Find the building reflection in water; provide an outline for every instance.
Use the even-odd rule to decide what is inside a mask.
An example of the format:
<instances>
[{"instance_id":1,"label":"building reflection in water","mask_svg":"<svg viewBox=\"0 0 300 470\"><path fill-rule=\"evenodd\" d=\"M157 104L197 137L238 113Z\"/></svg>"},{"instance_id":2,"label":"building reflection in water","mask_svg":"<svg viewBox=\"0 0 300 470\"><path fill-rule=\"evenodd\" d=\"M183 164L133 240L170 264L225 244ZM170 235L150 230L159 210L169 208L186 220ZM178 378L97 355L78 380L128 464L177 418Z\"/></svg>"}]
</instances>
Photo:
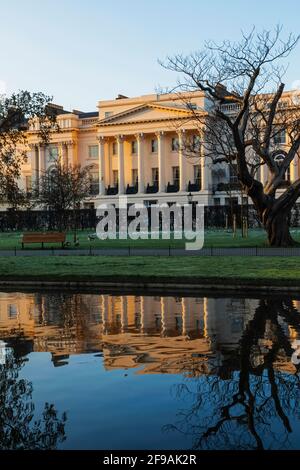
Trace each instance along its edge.
<instances>
[{"instance_id":1,"label":"building reflection in water","mask_svg":"<svg viewBox=\"0 0 300 470\"><path fill-rule=\"evenodd\" d=\"M241 299L219 299L147 296L120 296L58 293L59 294L46 294L0 293L0 332L2 340L6 338L12 344L16 341L25 352L38 351L51 352L54 366L67 364L69 355L93 351L103 351L107 369L118 367L133 367L144 362L148 365L144 371L155 370L155 364L166 363L166 357L175 359L185 353L190 355L196 353L210 354L218 350L221 345L224 350L233 347L238 343L245 325L251 317L257 304L257 300ZM154 364L152 369L148 363Z\"/></svg>"},{"instance_id":2,"label":"building reflection in water","mask_svg":"<svg viewBox=\"0 0 300 470\"><path fill-rule=\"evenodd\" d=\"M293 431L291 416L298 416L297 408L300 398L299 367L291 362L293 340L299 339L300 327L299 302L286 298L245 299L241 298L207 298L140 296L126 295L120 296L64 293L44 294L0 293L0 343L2 364L6 362L6 350L13 349L16 359L23 358L31 352L50 352L54 367L68 365L70 355L91 352L101 353L105 370L135 368L137 374L180 374L177 397L184 393L191 407L184 409L180 403L180 419L166 426L167 430L194 437L193 448L262 448L275 442L276 448L288 448L288 437ZM64 430L64 415L59 429ZM279 432L278 421L283 430ZM59 440L65 437L59 434Z\"/></svg>"},{"instance_id":3,"label":"building reflection in water","mask_svg":"<svg viewBox=\"0 0 300 470\"><path fill-rule=\"evenodd\" d=\"M237 348L245 327L253 317L255 311L259 304L258 299L228 298L205 298L144 296L125 295L121 296L86 294L70 294L66 293L48 294L0 293L0 338L20 349L24 355L32 351L51 353L53 364L59 366L67 364L69 355L97 351L103 353L105 366L108 370L114 368L127 368L145 365L138 373L155 372L174 372L182 370L187 360L194 362L194 358L203 358L204 364L208 356L214 356L214 366L221 363L229 352ZM297 334L289 329L289 336Z\"/></svg>"}]
</instances>

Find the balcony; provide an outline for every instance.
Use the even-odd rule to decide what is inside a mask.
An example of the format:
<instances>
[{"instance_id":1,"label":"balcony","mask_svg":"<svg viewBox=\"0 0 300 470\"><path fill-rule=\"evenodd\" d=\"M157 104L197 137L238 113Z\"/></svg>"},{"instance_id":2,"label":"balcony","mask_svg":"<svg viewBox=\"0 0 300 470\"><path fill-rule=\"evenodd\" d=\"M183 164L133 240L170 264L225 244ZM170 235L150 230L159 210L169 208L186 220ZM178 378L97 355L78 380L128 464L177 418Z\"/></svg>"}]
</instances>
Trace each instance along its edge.
<instances>
[{"instance_id":1,"label":"balcony","mask_svg":"<svg viewBox=\"0 0 300 470\"><path fill-rule=\"evenodd\" d=\"M189 181L188 186L188 192L196 192L200 191L201 187L200 186L200 182L191 183L191 181Z\"/></svg>"},{"instance_id":2,"label":"balcony","mask_svg":"<svg viewBox=\"0 0 300 470\"><path fill-rule=\"evenodd\" d=\"M241 189L241 184L237 181L234 181L226 183L221 182L215 185L214 184L213 190L216 191L227 191L225 192L232 191L237 191Z\"/></svg>"},{"instance_id":3,"label":"balcony","mask_svg":"<svg viewBox=\"0 0 300 470\"><path fill-rule=\"evenodd\" d=\"M241 105L237 103L232 103L228 104L224 104L219 107L220 111L227 114L234 114L239 112L241 108Z\"/></svg>"},{"instance_id":4,"label":"balcony","mask_svg":"<svg viewBox=\"0 0 300 470\"><path fill-rule=\"evenodd\" d=\"M106 194L109 195L117 195L118 193L118 185L117 185L113 187L112 188L109 184L108 187L106 189Z\"/></svg>"},{"instance_id":5,"label":"balcony","mask_svg":"<svg viewBox=\"0 0 300 470\"><path fill-rule=\"evenodd\" d=\"M292 183L288 180L285 180L281 181L278 187L280 189L289 187L291 184Z\"/></svg>"},{"instance_id":6,"label":"balcony","mask_svg":"<svg viewBox=\"0 0 300 470\"><path fill-rule=\"evenodd\" d=\"M172 184L169 183L171 182L168 182L166 192L169 193L175 193L179 191L179 182L176 181Z\"/></svg>"},{"instance_id":7,"label":"balcony","mask_svg":"<svg viewBox=\"0 0 300 470\"><path fill-rule=\"evenodd\" d=\"M155 182L151 185L147 184L146 191L147 194L151 194L159 192L158 191L158 182Z\"/></svg>"},{"instance_id":8,"label":"balcony","mask_svg":"<svg viewBox=\"0 0 300 470\"><path fill-rule=\"evenodd\" d=\"M97 182L98 183L93 183L90 185L90 189L89 194L90 196L94 196L99 194L99 183Z\"/></svg>"},{"instance_id":9,"label":"balcony","mask_svg":"<svg viewBox=\"0 0 300 470\"><path fill-rule=\"evenodd\" d=\"M135 185L131 186L127 185L126 190L126 194L136 194L138 191L138 184L136 183Z\"/></svg>"}]
</instances>

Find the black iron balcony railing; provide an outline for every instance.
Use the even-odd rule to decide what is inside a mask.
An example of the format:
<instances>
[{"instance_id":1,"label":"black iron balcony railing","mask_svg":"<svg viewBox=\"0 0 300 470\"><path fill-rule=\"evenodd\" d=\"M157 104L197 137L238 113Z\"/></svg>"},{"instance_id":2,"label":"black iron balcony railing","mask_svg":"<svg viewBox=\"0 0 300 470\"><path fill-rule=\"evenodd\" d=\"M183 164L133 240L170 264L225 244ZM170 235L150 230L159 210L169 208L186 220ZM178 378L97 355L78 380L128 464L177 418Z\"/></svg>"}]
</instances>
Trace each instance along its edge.
<instances>
[{"instance_id":1,"label":"black iron balcony railing","mask_svg":"<svg viewBox=\"0 0 300 470\"><path fill-rule=\"evenodd\" d=\"M89 192L90 196L98 195L99 193L99 184L97 183L92 183L90 186L90 190Z\"/></svg>"},{"instance_id":2,"label":"black iron balcony railing","mask_svg":"<svg viewBox=\"0 0 300 470\"><path fill-rule=\"evenodd\" d=\"M165 192L170 193L174 193L179 191L179 183L177 182L175 182L172 184L171 185L169 181L167 185L167 191Z\"/></svg>"},{"instance_id":3,"label":"black iron balcony railing","mask_svg":"<svg viewBox=\"0 0 300 470\"><path fill-rule=\"evenodd\" d=\"M215 185L213 189L216 191L232 191L236 190L236 191L241 189L241 185L240 182L236 181L231 181L233 182L223 183L222 182Z\"/></svg>"},{"instance_id":4,"label":"black iron balcony railing","mask_svg":"<svg viewBox=\"0 0 300 470\"><path fill-rule=\"evenodd\" d=\"M188 192L195 192L200 191L201 188L200 183L200 182L191 183L191 181L189 181L188 186Z\"/></svg>"},{"instance_id":5,"label":"black iron balcony railing","mask_svg":"<svg viewBox=\"0 0 300 470\"><path fill-rule=\"evenodd\" d=\"M126 190L126 194L136 194L138 191L138 184L136 183L135 185L131 186L127 185Z\"/></svg>"},{"instance_id":6,"label":"black iron balcony railing","mask_svg":"<svg viewBox=\"0 0 300 470\"><path fill-rule=\"evenodd\" d=\"M288 180L283 180L281 183L280 181L279 188L285 188L291 185L291 182Z\"/></svg>"},{"instance_id":7,"label":"black iron balcony railing","mask_svg":"<svg viewBox=\"0 0 300 470\"><path fill-rule=\"evenodd\" d=\"M106 190L106 194L109 195L114 195L118 194L118 185L117 185L113 187L112 188L109 184Z\"/></svg>"},{"instance_id":8,"label":"black iron balcony railing","mask_svg":"<svg viewBox=\"0 0 300 470\"><path fill-rule=\"evenodd\" d=\"M156 193L158 192L158 182L154 182L151 186L148 182L146 189L146 192L147 194Z\"/></svg>"}]
</instances>

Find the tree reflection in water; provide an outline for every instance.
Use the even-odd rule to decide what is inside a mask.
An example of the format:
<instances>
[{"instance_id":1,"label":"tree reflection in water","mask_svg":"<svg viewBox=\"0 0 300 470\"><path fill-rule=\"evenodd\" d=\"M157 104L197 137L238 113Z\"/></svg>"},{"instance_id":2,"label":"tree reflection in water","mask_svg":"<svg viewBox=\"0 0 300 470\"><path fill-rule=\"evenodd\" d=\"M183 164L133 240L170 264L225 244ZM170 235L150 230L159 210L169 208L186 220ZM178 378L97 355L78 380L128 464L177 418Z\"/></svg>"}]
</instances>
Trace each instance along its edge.
<instances>
[{"instance_id":1,"label":"tree reflection in water","mask_svg":"<svg viewBox=\"0 0 300 470\"><path fill-rule=\"evenodd\" d=\"M181 399L186 398L192 406L179 412L175 424L165 426L164 430L175 430L193 438L193 449L243 449L286 448L290 446L289 435L292 431L290 415L300 419L299 406L300 393L299 368L291 364L291 357L294 351L291 346L290 337L290 329L299 334L300 330L300 315L290 299L261 299L254 316L245 329L237 351L233 351L220 367L212 365L209 375L198 373L199 377L176 387L177 394ZM193 374L197 377L197 370L193 370Z\"/></svg>"},{"instance_id":2,"label":"tree reflection in water","mask_svg":"<svg viewBox=\"0 0 300 470\"><path fill-rule=\"evenodd\" d=\"M67 418L64 412L59 418L58 413L53 404L45 403L41 417L37 420L34 418L35 406L32 400L33 387L31 382L18 376L24 364L25 360L15 356L11 348L7 352L5 364L0 364L0 401L1 405L0 412L0 449L12 450L19 449L38 449L42 450L51 449L55 449L57 445L65 440L65 425Z\"/></svg>"}]
</instances>

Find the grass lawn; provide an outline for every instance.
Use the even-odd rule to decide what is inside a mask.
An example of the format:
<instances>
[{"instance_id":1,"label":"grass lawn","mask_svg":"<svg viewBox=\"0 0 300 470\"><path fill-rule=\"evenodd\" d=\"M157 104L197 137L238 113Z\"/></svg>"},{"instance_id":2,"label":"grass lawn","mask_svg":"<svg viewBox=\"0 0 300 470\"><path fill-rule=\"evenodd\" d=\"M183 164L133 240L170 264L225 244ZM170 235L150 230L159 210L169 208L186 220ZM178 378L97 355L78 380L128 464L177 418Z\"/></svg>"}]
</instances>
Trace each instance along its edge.
<instances>
[{"instance_id":1,"label":"grass lawn","mask_svg":"<svg viewBox=\"0 0 300 470\"><path fill-rule=\"evenodd\" d=\"M240 247L267 246L266 235L264 231L260 229L253 229L249 230L248 238L242 238L240 229L234 238L231 231L219 230L215 230L206 230L205 235L205 246L224 247ZM91 246L95 248L130 247L168 248L170 246L173 248L177 247L179 248L184 247L185 240L165 240L161 239L157 240L150 239L146 240L108 240L102 241L97 238L92 241L88 241L88 235L94 232L92 230L88 231L82 231L78 232L79 244L79 248L88 248ZM0 233L0 250L13 250L14 248L21 249L21 238L22 232L14 232L6 233ZM300 242L300 229L292 229L291 231L294 239ZM70 231L67 235L67 239L70 243L70 249L76 249L73 242L73 235ZM25 249L40 249L40 244L25 245ZM61 244L45 244L46 249L53 246L59 248Z\"/></svg>"},{"instance_id":2,"label":"grass lawn","mask_svg":"<svg viewBox=\"0 0 300 470\"><path fill-rule=\"evenodd\" d=\"M96 280L103 277L118 280L140 279L146 277L151 280L169 278L176 278L183 281L193 280L197 279L222 281L238 279L260 283L262 281L276 282L283 285L292 281L300 284L300 271L299 266L300 260L296 257L179 257L150 256L144 257L113 257L73 256L25 257L0 257L0 279L29 280L35 279L42 280Z\"/></svg>"}]
</instances>

